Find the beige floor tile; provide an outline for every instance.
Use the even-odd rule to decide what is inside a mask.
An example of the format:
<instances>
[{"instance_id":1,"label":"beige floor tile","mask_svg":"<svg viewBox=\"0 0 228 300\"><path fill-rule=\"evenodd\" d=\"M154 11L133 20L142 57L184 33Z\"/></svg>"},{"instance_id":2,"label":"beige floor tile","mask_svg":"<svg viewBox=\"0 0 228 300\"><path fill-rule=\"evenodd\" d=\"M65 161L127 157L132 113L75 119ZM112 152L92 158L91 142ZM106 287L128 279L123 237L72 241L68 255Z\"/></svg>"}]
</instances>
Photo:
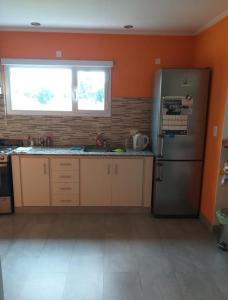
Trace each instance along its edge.
<instances>
[{"instance_id":1,"label":"beige floor tile","mask_svg":"<svg viewBox=\"0 0 228 300\"><path fill-rule=\"evenodd\" d=\"M179 283L179 285L183 295L183 298L187 300L202 300L209 299L214 300L212 299L221 300L225 300L227 299L220 290L211 276L211 274L207 272L203 272L199 270L196 268L192 268L192 272L184 272L180 271L176 273L176 277Z\"/></svg>"},{"instance_id":2,"label":"beige floor tile","mask_svg":"<svg viewBox=\"0 0 228 300\"><path fill-rule=\"evenodd\" d=\"M66 280L66 274L62 273L49 273L48 270L47 271L41 274L34 274L28 278L21 291L20 296L16 299L21 300L56 300L62 300L63 292L65 286Z\"/></svg>"},{"instance_id":3,"label":"beige floor tile","mask_svg":"<svg viewBox=\"0 0 228 300\"><path fill-rule=\"evenodd\" d=\"M133 254L122 254L118 253L120 254L106 254L104 258L104 272L138 272L139 268L139 265L138 256Z\"/></svg>"},{"instance_id":4,"label":"beige floor tile","mask_svg":"<svg viewBox=\"0 0 228 300\"><path fill-rule=\"evenodd\" d=\"M75 239L75 240L73 252L74 255L79 256L86 256L84 255L91 256L103 256L104 252L104 239L103 239L99 237L95 238L96 237L79 237Z\"/></svg>"},{"instance_id":5,"label":"beige floor tile","mask_svg":"<svg viewBox=\"0 0 228 300\"><path fill-rule=\"evenodd\" d=\"M106 272L108 273L104 273L104 291L103 296L104 294L103 300L139 300L143 299L142 296L142 290L141 285L140 278L138 273L124 272Z\"/></svg>"},{"instance_id":6,"label":"beige floor tile","mask_svg":"<svg viewBox=\"0 0 228 300\"><path fill-rule=\"evenodd\" d=\"M81 256L74 255L71 260L70 262L69 271L72 274L76 274L76 275L80 274L84 276L85 276L88 274L97 274L99 275L103 273L103 257L99 256L95 256L93 255L89 256L87 255L83 256L79 255Z\"/></svg>"},{"instance_id":7,"label":"beige floor tile","mask_svg":"<svg viewBox=\"0 0 228 300\"><path fill-rule=\"evenodd\" d=\"M76 273L77 272L71 273L71 271L68 275L66 283L63 294L63 296L62 300L103 300L103 274L90 273L85 275L86 274L80 274L80 272Z\"/></svg>"},{"instance_id":8,"label":"beige floor tile","mask_svg":"<svg viewBox=\"0 0 228 300\"><path fill-rule=\"evenodd\" d=\"M165 272L158 274L153 273L155 272L147 273L140 273L141 277L143 294L143 299L146 300L181 300L185 299L182 294L179 284L175 277L175 273L172 273L164 271Z\"/></svg>"}]
</instances>

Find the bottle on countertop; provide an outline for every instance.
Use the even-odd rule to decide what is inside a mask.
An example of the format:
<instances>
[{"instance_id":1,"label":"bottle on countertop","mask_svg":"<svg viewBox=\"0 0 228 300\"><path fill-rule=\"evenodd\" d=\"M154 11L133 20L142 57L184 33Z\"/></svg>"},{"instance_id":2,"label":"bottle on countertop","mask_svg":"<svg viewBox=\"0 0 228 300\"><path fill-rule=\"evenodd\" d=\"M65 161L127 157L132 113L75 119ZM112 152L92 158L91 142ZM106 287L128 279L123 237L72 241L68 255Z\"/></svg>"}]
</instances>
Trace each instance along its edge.
<instances>
[{"instance_id":1,"label":"bottle on countertop","mask_svg":"<svg viewBox=\"0 0 228 300\"><path fill-rule=\"evenodd\" d=\"M31 139L30 136L28 136L27 140L27 144L29 147L31 143Z\"/></svg>"},{"instance_id":2,"label":"bottle on countertop","mask_svg":"<svg viewBox=\"0 0 228 300\"><path fill-rule=\"evenodd\" d=\"M52 141L51 136L47 136L46 139L46 146L49 147L52 145Z\"/></svg>"},{"instance_id":3,"label":"bottle on countertop","mask_svg":"<svg viewBox=\"0 0 228 300\"><path fill-rule=\"evenodd\" d=\"M28 137L27 142L27 146L32 146L30 147L34 146L34 142L32 138L29 136Z\"/></svg>"}]
</instances>

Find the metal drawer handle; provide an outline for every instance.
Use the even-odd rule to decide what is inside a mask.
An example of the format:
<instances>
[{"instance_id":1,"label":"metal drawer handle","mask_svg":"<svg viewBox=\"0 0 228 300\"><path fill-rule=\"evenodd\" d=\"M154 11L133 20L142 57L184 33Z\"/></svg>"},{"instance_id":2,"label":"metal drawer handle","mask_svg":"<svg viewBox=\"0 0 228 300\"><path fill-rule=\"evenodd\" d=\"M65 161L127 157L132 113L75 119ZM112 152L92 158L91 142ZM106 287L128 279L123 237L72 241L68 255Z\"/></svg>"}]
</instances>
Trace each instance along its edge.
<instances>
[{"instance_id":1,"label":"metal drawer handle","mask_svg":"<svg viewBox=\"0 0 228 300\"><path fill-rule=\"evenodd\" d=\"M60 190L72 190L72 188L65 187L61 187L63 188L60 188Z\"/></svg>"},{"instance_id":2,"label":"metal drawer handle","mask_svg":"<svg viewBox=\"0 0 228 300\"><path fill-rule=\"evenodd\" d=\"M63 199L59 201L64 202L72 202L72 200L68 200L64 199L66 200Z\"/></svg>"},{"instance_id":3,"label":"metal drawer handle","mask_svg":"<svg viewBox=\"0 0 228 300\"><path fill-rule=\"evenodd\" d=\"M60 175L60 178L72 178L72 176L68 175Z\"/></svg>"},{"instance_id":4,"label":"metal drawer handle","mask_svg":"<svg viewBox=\"0 0 228 300\"><path fill-rule=\"evenodd\" d=\"M47 173L47 167L45 162L43 165L43 170L45 176Z\"/></svg>"},{"instance_id":5,"label":"metal drawer handle","mask_svg":"<svg viewBox=\"0 0 228 300\"><path fill-rule=\"evenodd\" d=\"M115 174L117 177L118 173L118 164L115 164Z\"/></svg>"},{"instance_id":6,"label":"metal drawer handle","mask_svg":"<svg viewBox=\"0 0 228 300\"><path fill-rule=\"evenodd\" d=\"M107 169L107 174L110 175L111 170L111 166L112 165L108 164Z\"/></svg>"},{"instance_id":7,"label":"metal drawer handle","mask_svg":"<svg viewBox=\"0 0 228 300\"><path fill-rule=\"evenodd\" d=\"M72 166L72 163L60 163L61 166Z\"/></svg>"}]
</instances>

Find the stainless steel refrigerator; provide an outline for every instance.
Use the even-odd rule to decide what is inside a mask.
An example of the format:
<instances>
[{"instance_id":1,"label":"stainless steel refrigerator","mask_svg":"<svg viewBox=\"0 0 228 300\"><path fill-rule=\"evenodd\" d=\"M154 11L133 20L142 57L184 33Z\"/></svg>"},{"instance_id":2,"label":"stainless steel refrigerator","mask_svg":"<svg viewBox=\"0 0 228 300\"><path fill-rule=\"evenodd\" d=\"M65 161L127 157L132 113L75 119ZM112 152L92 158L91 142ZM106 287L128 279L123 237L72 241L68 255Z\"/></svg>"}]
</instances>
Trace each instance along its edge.
<instances>
[{"instance_id":1,"label":"stainless steel refrigerator","mask_svg":"<svg viewBox=\"0 0 228 300\"><path fill-rule=\"evenodd\" d=\"M205 140L207 121L208 99L210 79L210 69L177 69L167 68L158 71L155 78L155 91L152 103L151 142L151 147L155 157L154 166L152 210L155 216L193 217L197 217L199 213L204 155Z\"/></svg>"}]
</instances>

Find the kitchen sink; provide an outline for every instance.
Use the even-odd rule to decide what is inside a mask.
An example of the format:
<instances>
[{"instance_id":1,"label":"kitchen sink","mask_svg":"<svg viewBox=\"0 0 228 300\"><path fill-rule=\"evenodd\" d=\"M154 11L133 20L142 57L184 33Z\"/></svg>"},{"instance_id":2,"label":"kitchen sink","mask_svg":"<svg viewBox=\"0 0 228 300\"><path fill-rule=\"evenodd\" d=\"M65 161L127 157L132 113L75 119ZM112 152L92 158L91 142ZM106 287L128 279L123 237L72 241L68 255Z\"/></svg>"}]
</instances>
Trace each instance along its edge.
<instances>
[{"instance_id":1,"label":"kitchen sink","mask_svg":"<svg viewBox=\"0 0 228 300\"><path fill-rule=\"evenodd\" d=\"M98 147L95 145L88 145L84 147L84 152L95 152L99 153L106 152L114 152L118 154L118 153L122 153L127 151L126 150L121 148L117 148L116 150L116 148L106 147Z\"/></svg>"},{"instance_id":2,"label":"kitchen sink","mask_svg":"<svg viewBox=\"0 0 228 300\"><path fill-rule=\"evenodd\" d=\"M87 145L86 147L85 145L84 152L99 152L97 153L106 152L111 152L111 148L107 147L98 147L95 145Z\"/></svg>"}]
</instances>

